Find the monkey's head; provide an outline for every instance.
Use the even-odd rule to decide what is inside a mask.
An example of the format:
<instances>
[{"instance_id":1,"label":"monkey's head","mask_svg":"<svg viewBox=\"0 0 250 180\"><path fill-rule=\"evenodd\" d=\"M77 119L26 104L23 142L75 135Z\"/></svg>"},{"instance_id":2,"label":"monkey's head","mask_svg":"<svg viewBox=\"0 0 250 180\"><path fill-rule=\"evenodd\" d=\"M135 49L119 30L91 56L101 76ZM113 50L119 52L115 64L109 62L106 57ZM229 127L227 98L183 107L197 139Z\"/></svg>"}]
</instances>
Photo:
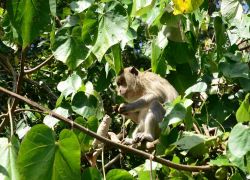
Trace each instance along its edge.
<instances>
[{"instance_id":1,"label":"monkey's head","mask_svg":"<svg viewBox=\"0 0 250 180\"><path fill-rule=\"evenodd\" d=\"M124 98L128 101L134 101L132 100L139 98L137 97L141 95L140 88L141 90L140 79L140 72L134 67L128 67L122 70L121 71L116 79L117 86L117 90L118 94Z\"/></svg>"}]
</instances>

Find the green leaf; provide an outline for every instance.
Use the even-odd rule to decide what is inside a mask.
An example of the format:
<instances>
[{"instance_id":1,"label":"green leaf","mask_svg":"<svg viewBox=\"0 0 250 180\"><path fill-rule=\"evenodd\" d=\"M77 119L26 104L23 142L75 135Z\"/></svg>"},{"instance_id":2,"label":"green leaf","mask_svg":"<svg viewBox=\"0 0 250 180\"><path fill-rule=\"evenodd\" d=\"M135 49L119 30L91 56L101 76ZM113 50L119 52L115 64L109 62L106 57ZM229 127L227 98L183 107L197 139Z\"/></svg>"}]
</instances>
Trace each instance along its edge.
<instances>
[{"instance_id":1,"label":"green leaf","mask_svg":"<svg viewBox=\"0 0 250 180\"><path fill-rule=\"evenodd\" d=\"M171 110L168 111L170 112L166 113L167 115L164 119L164 125L168 124L166 125L174 124L180 122L185 118L186 114L186 108L181 104L180 103L176 104Z\"/></svg>"},{"instance_id":2,"label":"green leaf","mask_svg":"<svg viewBox=\"0 0 250 180\"><path fill-rule=\"evenodd\" d=\"M247 78L238 78L241 86L244 91L246 92L250 92L250 78L245 79Z\"/></svg>"},{"instance_id":3,"label":"green leaf","mask_svg":"<svg viewBox=\"0 0 250 180\"><path fill-rule=\"evenodd\" d=\"M223 23L221 18L217 16L216 18L215 16L214 23L215 32L216 42L218 56L217 59L219 59L223 53L223 48L225 45L227 39L225 31L224 23Z\"/></svg>"},{"instance_id":4,"label":"green leaf","mask_svg":"<svg viewBox=\"0 0 250 180\"><path fill-rule=\"evenodd\" d=\"M22 45L23 49L31 43L50 22L50 10L49 1L47 0L10 0L12 1L7 1L7 8L8 14L12 23L16 29L19 35L21 35L22 39Z\"/></svg>"},{"instance_id":5,"label":"green leaf","mask_svg":"<svg viewBox=\"0 0 250 180\"><path fill-rule=\"evenodd\" d=\"M56 0L49 0L50 11L53 16L55 17L56 15Z\"/></svg>"},{"instance_id":6,"label":"green leaf","mask_svg":"<svg viewBox=\"0 0 250 180\"><path fill-rule=\"evenodd\" d=\"M141 16L149 12L151 12L151 11L153 8L155 4L156 0L133 0L132 15L133 16Z\"/></svg>"},{"instance_id":7,"label":"green leaf","mask_svg":"<svg viewBox=\"0 0 250 180\"><path fill-rule=\"evenodd\" d=\"M61 81L57 86L58 91L59 91L66 97L68 97L71 93L75 94L82 85L82 81L80 76L76 74L74 74L70 76L64 81Z\"/></svg>"},{"instance_id":8,"label":"green leaf","mask_svg":"<svg viewBox=\"0 0 250 180\"><path fill-rule=\"evenodd\" d=\"M248 93L245 98L245 99L241 104L236 113L236 118L238 122L249 122L250 120L250 94Z\"/></svg>"},{"instance_id":9,"label":"green leaf","mask_svg":"<svg viewBox=\"0 0 250 180\"><path fill-rule=\"evenodd\" d=\"M0 174L2 174L2 175L7 177L5 178L9 178L9 174L7 170L1 165L0 166Z\"/></svg>"},{"instance_id":10,"label":"green leaf","mask_svg":"<svg viewBox=\"0 0 250 180\"><path fill-rule=\"evenodd\" d=\"M161 57L164 50L168 43L168 40L166 36L166 30L165 32L166 26L163 26L162 30L158 33L157 37L152 41L151 63L152 71L156 73L159 73L159 70L165 67L165 72L166 70L166 64L165 59L163 60L161 60ZM166 75L164 74L163 74L161 75Z\"/></svg>"},{"instance_id":11,"label":"green leaf","mask_svg":"<svg viewBox=\"0 0 250 180\"><path fill-rule=\"evenodd\" d=\"M204 143L205 141L204 137L200 136L201 135L191 134L185 134L183 138L182 138L178 141L173 144L177 145L181 150L189 150L195 147L196 146L197 146Z\"/></svg>"},{"instance_id":12,"label":"green leaf","mask_svg":"<svg viewBox=\"0 0 250 180\"><path fill-rule=\"evenodd\" d=\"M78 92L73 98L72 103L72 107L73 111L82 116L85 117L95 116L96 115L98 110L97 103L97 98L96 100L95 96L91 95L88 97L86 96L84 92Z\"/></svg>"},{"instance_id":13,"label":"green leaf","mask_svg":"<svg viewBox=\"0 0 250 180\"><path fill-rule=\"evenodd\" d=\"M76 136L72 131L65 129L60 133L59 138L59 140L57 144L58 147L55 152L55 157L54 162L52 179L64 180L70 179L74 180L79 179L81 178L80 169L80 146Z\"/></svg>"},{"instance_id":14,"label":"green leaf","mask_svg":"<svg viewBox=\"0 0 250 180\"><path fill-rule=\"evenodd\" d=\"M84 12L83 11L91 6L94 1L95 0L80 0L78 1L74 1L70 3L70 6L72 10L78 13Z\"/></svg>"},{"instance_id":15,"label":"green leaf","mask_svg":"<svg viewBox=\"0 0 250 180\"><path fill-rule=\"evenodd\" d=\"M80 65L88 56L89 51L86 47L84 43L82 42L78 36L68 35L60 35L62 32L58 33L57 33L56 37L55 42L53 45L52 50L54 55L57 60L61 61L67 65L70 69L74 69Z\"/></svg>"},{"instance_id":16,"label":"green leaf","mask_svg":"<svg viewBox=\"0 0 250 180\"><path fill-rule=\"evenodd\" d=\"M96 6L91 6L87 11L83 19L82 32L81 37L83 42L85 42L85 44L89 44L93 45L95 42L97 37L98 29L98 14L96 12L98 7Z\"/></svg>"},{"instance_id":17,"label":"green leaf","mask_svg":"<svg viewBox=\"0 0 250 180\"><path fill-rule=\"evenodd\" d=\"M13 135L11 142L9 142L7 138L4 137L0 138L0 175L1 179L5 180L12 179L19 179L19 174L17 169L17 165L16 160L17 162L17 156L19 148L19 143L17 139ZM2 172L2 176L1 174Z\"/></svg>"},{"instance_id":18,"label":"green leaf","mask_svg":"<svg viewBox=\"0 0 250 180\"><path fill-rule=\"evenodd\" d=\"M190 87L185 91L185 97L192 93L199 92L205 92L207 89L207 84L204 82L199 82Z\"/></svg>"},{"instance_id":19,"label":"green leaf","mask_svg":"<svg viewBox=\"0 0 250 180\"><path fill-rule=\"evenodd\" d=\"M113 46L112 47L113 58L114 66L116 74L120 74L119 73L121 70L123 66L122 65L121 49L119 44L117 44Z\"/></svg>"},{"instance_id":20,"label":"green leaf","mask_svg":"<svg viewBox=\"0 0 250 180\"><path fill-rule=\"evenodd\" d=\"M237 14L242 14L243 10L239 0L222 0L221 3L221 8L220 8L222 16L227 20L232 20L236 18L237 18Z\"/></svg>"},{"instance_id":21,"label":"green leaf","mask_svg":"<svg viewBox=\"0 0 250 180\"><path fill-rule=\"evenodd\" d=\"M176 67L176 71L170 72L172 73L168 75L167 78L170 82L176 89L179 94L184 94L185 90L197 82L197 75L193 73L191 68L190 68L189 64L183 64L181 65L177 65ZM179 52L175 54L180 54L180 52ZM174 51L173 48L172 51ZM178 61L177 58L176 61ZM181 72L183 73L178 73Z\"/></svg>"},{"instance_id":22,"label":"green leaf","mask_svg":"<svg viewBox=\"0 0 250 180\"><path fill-rule=\"evenodd\" d=\"M21 145L18 157L18 165L21 178L19 179L33 179L31 180L49 179L53 180L60 179L60 180L67 179L80 179L80 147L77 138L73 132L69 130L64 130L60 133L58 142L55 141L55 135L53 131L48 127L44 125L37 125L32 127L23 140Z\"/></svg>"},{"instance_id":23,"label":"green leaf","mask_svg":"<svg viewBox=\"0 0 250 180\"><path fill-rule=\"evenodd\" d=\"M247 78L248 80L249 76L249 68L247 64L245 63L240 62L232 63L226 62L222 62L220 63L219 64L219 69L223 74L225 76L231 78L240 78L238 77Z\"/></svg>"},{"instance_id":24,"label":"green leaf","mask_svg":"<svg viewBox=\"0 0 250 180\"><path fill-rule=\"evenodd\" d=\"M81 151L84 153L88 151L89 151L92 146L92 143L93 137L89 136L86 134L80 131L81 130L74 129L74 131L76 134L81 147ZM81 117L78 117L76 120L75 118L75 122L95 132L97 131L98 125L98 119L96 117L92 116L91 117L87 119L87 121Z\"/></svg>"},{"instance_id":25,"label":"green leaf","mask_svg":"<svg viewBox=\"0 0 250 180\"><path fill-rule=\"evenodd\" d=\"M58 119L53 117L49 115L48 115L44 117L43 123L49 127L54 128L54 127L59 121ZM69 110L62 107L59 107L55 109L52 111L60 115L61 115L66 118L70 117L69 116Z\"/></svg>"},{"instance_id":26,"label":"green leaf","mask_svg":"<svg viewBox=\"0 0 250 180\"><path fill-rule=\"evenodd\" d=\"M121 169L113 169L111 170L107 173L106 178L108 180L122 180L120 179L125 180L134 180L134 179L130 173L125 170Z\"/></svg>"},{"instance_id":27,"label":"green leaf","mask_svg":"<svg viewBox=\"0 0 250 180\"><path fill-rule=\"evenodd\" d=\"M228 143L229 151L235 156L239 158L240 158L250 151L250 130L249 126L241 125L243 124L239 123L233 128L229 137Z\"/></svg>"},{"instance_id":28,"label":"green leaf","mask_svg":"<svg viewBox=\"0 0 250 180\"><path fill-rule=\"evenodd\" d=\"M104 9L104 13L100 18L98 29L98 36L96 42L93 47L92 51L100 62L103 56L110 47L122 41L123 41L123 45L124 43L131 39L129 32L128 25L128 18L127 13L123 6L120 3L116 2L111 2L106 4Z\"/></svg>"},{"instance_id":29,"label":"green leaf","mask_svg":"<svg viewBox=\"0 0 250 180\"><path fill-rule=\"evenodd\" d=\"M102 180L102 176L100 172L95 168L94 167L90 167L85 169L84 170L82 174L82 180L86 180L84 179L91 180Z\"/></svg>"},{"instance_id":30,"label":"green leaf","mask_svg":"<svg viewBox=\"0 0 250 180\"><path fill-rule=\"evenodd\" d=\"M232 162L231 164L229 160L226 156L222 155L220 156L219 156L214 160L210 160L209 164L216 166L232 166Z\"/></svg>"}]
</instances>

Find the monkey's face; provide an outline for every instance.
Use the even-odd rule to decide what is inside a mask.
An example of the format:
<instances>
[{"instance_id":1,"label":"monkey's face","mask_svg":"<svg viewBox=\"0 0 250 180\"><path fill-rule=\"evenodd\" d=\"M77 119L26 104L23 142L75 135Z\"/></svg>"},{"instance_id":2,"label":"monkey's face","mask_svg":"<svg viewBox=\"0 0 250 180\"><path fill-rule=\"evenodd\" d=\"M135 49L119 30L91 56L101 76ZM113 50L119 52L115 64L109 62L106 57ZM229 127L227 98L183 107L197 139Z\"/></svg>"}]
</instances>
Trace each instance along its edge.
<instances>
[{"instance_id":1,"label":"monkey's face","mask_svg":"<svg viewBox=\"0 0 250 180\"><path fill-rule=\"evenodd\" d=\"M126 80L124 74L121 74L117 79L116 81L117 85L117 89L118 95L122 96L122 97L126 98L126 93L128 89Z\"/></svg>"},{"instance_id":2,"label":"monkey's face","mask_svg":"<svg viewBox=\"0 0 250 180\"><path fill-rule=\"evenodd\" d=\"M118 94L124 98L126 99L124 100L130 101L134 100L135 96L137 96L138 93L136 92L138 88L137 82L139 71L136 69L132 67L128 67L130 68L126 68L120 72L120 73L116 80L117 86L117 90Z\"/></svg>"}]
</instances>

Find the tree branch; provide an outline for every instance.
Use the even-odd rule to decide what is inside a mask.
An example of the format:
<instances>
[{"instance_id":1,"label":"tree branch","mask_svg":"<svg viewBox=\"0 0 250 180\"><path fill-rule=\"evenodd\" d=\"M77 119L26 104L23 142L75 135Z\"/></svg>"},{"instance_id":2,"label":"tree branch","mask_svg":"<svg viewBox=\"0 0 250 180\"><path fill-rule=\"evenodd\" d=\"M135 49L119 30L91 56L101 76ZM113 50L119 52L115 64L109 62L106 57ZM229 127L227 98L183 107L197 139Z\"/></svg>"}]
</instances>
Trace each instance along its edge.
<instances>
[{"instance_id":1,"label":"tree branch","mask_svg":"<svg viewBox=\"0 0 250 180\"><path fill-rule=\"evenodd\" d=\"M245 50L249 48L250 48L250 45L248 45L246 46L238 49L241 51Z\"/></svg>"},{"instance_id":2,"label":"tree branch","mask_svg":"<svg viewBox=\"0 0 250 180\"><path fill-rule=\"evenodd\" d=\"M23 80L24 72L24 66L26 55L26 49L22 49L20 63L20 74L19 72L17 83L15 92L18 94L20 93L21 88ZM16 108L17 104L17 100L16 97L13 101L11 109L11 110L13 113Z\"/></svg>"},{"instance_id":3,"label":"tree branch","mask_svg":"<svg viewBox=\"0 0 250 180\"><path fill-rule=\"evenodd\" d=\"M121 149L126 152L130 152L139 156L149 159L151 158L152 160L160 163L169 167L180 170L189 171L195 172L213 170L211 169L215 167L213 166L208 165L200 166L191 166L187 165L177 164L165 159L158 156L156 156L152 157L152 155L143 151L136 149L132 148L122 144L116 143L104 137L98 135L94 132L78 124L73 121L58 114L46 108L45 108L37 103L26 98L22 96L12 92L4 88L0 87L0 91L5 93L11 95L11 96L23 101L32 106L46 113L47 113L56 118L59 119L72 127L77 129L83 132L88 135L93 137L104 143Z\"/></svg>"},{"instance_id":4,"label":"tree branch","mask_svg":"<svg viewBox=\"0 0 250 180\"><path fill-rule=\"evenodd\" d=\"M47 58L47 59L37 66L31 69L25 70L24 71L25 74L30 74L34 72L47 64L54 56L52 55Z\"/></svg>"},{"instance_id":5,"label":"tree branch","mask_svg":"<svg viewBox=\"0 0 250 180\"><path fill-rule=\"evenodd\" d=\"M45 83L41 84L33 80L26 78L24 78L24 82L25 81L38 87L39 88L43 89L44 90L48 93L49 97L53 98L52 99L52 102L50 103L55 103L58 97L54 94L51 90Z\"/></svg>"}]
</instances>

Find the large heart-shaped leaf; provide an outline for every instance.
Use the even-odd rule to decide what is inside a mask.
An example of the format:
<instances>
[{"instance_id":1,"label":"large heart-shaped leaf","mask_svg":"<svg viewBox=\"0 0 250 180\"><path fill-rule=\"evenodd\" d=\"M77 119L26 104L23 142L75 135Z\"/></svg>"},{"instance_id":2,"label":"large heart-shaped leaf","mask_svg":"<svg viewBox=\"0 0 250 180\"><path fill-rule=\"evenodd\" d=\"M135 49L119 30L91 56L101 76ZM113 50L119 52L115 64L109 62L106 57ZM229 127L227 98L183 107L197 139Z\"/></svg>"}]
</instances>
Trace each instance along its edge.
<instances>
[{"instance_id":1,"label":"large heart-shaped leaf","mask_svg":"<svg viewBox=\"0 0 250 180\"><path fill-rule=\"evenodd\" d=\"M60 33L56 35L55 43L53 45L52 50L54 55L57 60L61 61L67 65L70 69L74 69L80 65L88 56L88 54L89 50L81 40L75 36L69 35L59 35L62 33Z\"/></svg>"},{"instance_id":2,"label":"large heart-shaped leaf","mask_svg":"<svg viewBox=\"0 0 250 180\"><path fill-rule=\"evenodd\" d=\"M56 141L54 132L48 127L44 125L37 125L32 127L25 137L21 145L18 157L18 165L21 179L30 179L34 180L49 179L54 180L58 179L63 180L69 179L73 180L76 179L80 179L80 148L78 140L75 134L71 131L66 129L61 132L59 136L59 140L57 143Z\"/></svg>"}]
</instances>

